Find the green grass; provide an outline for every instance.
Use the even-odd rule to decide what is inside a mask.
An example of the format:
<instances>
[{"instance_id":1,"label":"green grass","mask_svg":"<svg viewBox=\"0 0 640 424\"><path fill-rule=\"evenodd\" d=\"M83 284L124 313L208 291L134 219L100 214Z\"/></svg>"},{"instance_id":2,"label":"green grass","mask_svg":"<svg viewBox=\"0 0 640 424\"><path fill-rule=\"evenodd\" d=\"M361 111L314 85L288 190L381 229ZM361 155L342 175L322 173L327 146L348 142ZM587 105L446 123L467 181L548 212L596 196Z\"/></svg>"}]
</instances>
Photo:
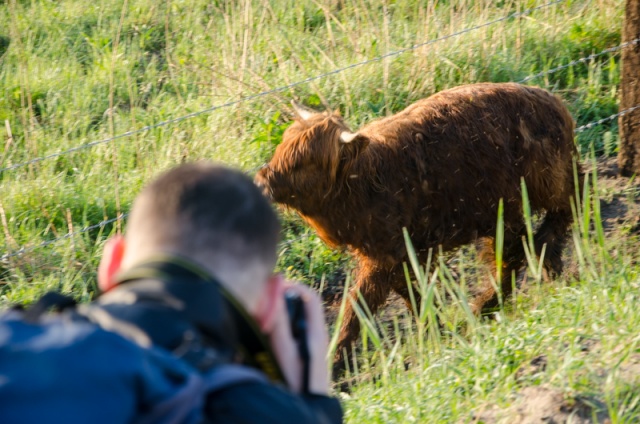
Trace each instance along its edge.
<instances>
[{"instance_id":1,"label":"green grass","mask_svg":"<svg viewBox=\"0 0 640 424\"><path fill-rule=\"evenodd\" d=\"M545 3L540 0L482 1L266 0L127 1L47 0L21 1L0 1L0 169L13 165L277 88L488 22ZM157 173L184 161L207 158L251 171L269 158L291 118L290 99L296 99L315 107L339 109L354 128L374 118L396 112L416 100L457 84L485 81L516 81L620 44L623 0L568 1L287 89L104 144L0 173L0 243L3 253L34 246L128 211L136 192ZM538 284L506 302L499 321L476 322L455 304L441 311L452 324L441 335L425 334L435 310L424 314L424 324L400 317L381 326L388 334L376 335L372 324L361 367L363 381L344 403L350 422L466 422L485 404L509 405L520 386L546 383L567 393L593 395L607 404L614 422L631 422L638 417L633 383L615 377L616 364L636 352L637 314L634 309L638 277L636 238L617 235L612 240L597 231L599 217L587 210L575 237L579 278L547 285ZM119 229L114 223L0 262L0 305L31 302L46 290L59 289L87 302L95 294L95 270L105 238ZM620 53L611 53L526 82L544 87L563 97L579 126L618 112ZM284 240L277 269L316 287L343 283L352 266L346 254L327 249L293 214L284 214ZM615 120L578 134L576 140L583 154L616 155L617 128ZM465 283L474 283L473 273L452 278L443 266L434 281L463 297ZM547 356L546 372L516 382L514 371L541 353ZM581 356L581 342L596 339L599 352ZM473 258L460 253L458 261L473 269ZM367 381L368 374L383 377Z\"/></svg>"}]
</instances>

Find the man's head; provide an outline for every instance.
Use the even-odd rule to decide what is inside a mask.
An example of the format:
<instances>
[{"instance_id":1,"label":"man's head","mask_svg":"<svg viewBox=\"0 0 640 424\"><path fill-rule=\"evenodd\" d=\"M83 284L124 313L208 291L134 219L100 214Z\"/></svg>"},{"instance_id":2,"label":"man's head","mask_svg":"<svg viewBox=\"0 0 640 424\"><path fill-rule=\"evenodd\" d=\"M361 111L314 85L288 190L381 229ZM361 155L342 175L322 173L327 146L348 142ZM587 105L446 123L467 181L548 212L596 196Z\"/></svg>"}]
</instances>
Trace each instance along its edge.
<instances>
[{"instance_id":1,"label":"man's head","mask_svg":"<svg viewBox=\"0 0 640 424\"><path fill-rule=\"evenodd\" d=\"M204 267L226 287L252 314L261 307L260 302L273 279L272 273L276 260L276 246L279 238L280 224L274 211L250 178L239 172L222 166L205 163L193 163L180 166L163 174L147 186L135 200L124 239L116 237L107 244L99 272L100 289L109 290L114 284L114 276L119 271L128 269L158 253L176 254L188 258Z\"/></svg>"}]
</instances>

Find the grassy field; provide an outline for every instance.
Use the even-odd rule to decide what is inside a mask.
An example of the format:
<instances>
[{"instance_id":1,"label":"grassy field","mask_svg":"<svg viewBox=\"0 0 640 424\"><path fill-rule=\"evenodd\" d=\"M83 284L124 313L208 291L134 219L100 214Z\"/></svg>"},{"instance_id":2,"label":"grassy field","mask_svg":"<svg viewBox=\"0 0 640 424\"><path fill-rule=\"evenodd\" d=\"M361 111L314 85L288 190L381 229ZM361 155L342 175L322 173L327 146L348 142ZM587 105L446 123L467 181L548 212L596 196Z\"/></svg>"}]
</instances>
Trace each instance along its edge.
<instances>
[{"instance_id":1,"label":"grassy field","mask_svg":"<svg viewBox=\"0 0 640 424\"><path fill-rule=\"evenodd\" d=\"M269 157L291 118L290 99L321 109L339 109L354 128L376 117L394 113L417 99L459 84L483 81L518 81L543 72L525 83L545 87L564 98L579 126L618 112L619 50L552 72L555 68L620 44L623 0L512 1L244 0L176 1L0 0L0 238L5 256L0 262L0 305L31 302L46 290L59 289L87 302L95 294L95 270L105 238L126 226L122 219L89 231L78 231L127 212L141 186L159 172L181 162L205 158L230 164L251 173ZM474 284L473 257L459 252L433 276L418 277L426 290L437 286L452 299L442 311L425 304L425 318L442 313L451 324L440 333L428 332L429 323L400 315L370 325L355 386L344 402L349 422L513 422L512 417L523 412L532 387L562 401L561 409L618 423L640 421L640 385L632 377L640 360L637 331L640 317L634 305L638 295L637 235L624 219L615 231L598 231L604 220L591 196L584 196L568 260L576 270L553 284L539 284L533 264L528 288L507 301L495 321L477 321L462 309L466 284ZM347 255L327 249L295 216L284 214L285 231L278 268L290 277L323 287L342 285L351 267ZM617 154L617 125L614 119L576 135L584 159L592 152L600 158ZM616 195L635 205L638 193L633 183L611 192L596 190L596 198ZM28 161L130 132L135 134L24 165Z\"/></svg>"}]
</instances>

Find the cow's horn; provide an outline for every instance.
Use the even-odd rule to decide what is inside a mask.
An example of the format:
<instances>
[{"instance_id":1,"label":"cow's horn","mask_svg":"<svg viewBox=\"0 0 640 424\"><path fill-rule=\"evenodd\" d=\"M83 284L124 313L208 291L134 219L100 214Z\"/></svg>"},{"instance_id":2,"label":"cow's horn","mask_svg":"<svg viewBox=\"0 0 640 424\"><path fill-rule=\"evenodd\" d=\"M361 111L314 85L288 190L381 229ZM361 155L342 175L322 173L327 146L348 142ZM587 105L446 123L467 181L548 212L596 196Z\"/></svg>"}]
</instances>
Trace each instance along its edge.
<instances>
[{"instance_id":1,"label":"cow's horn","mask_svg":"<svg viewBox=\"0 0 640 424\"><path fill-rule=\"evenodd\" d=\"M340 141L344 143L349 143L353 141L358 135L358 133L353 133L345 131L343 131L340 135Z\"/></svg>"},{"instance_id":2,"label":"cow's horn","mask_svg":"<svg viewBox=\"0 0 640 424\"><path fill-rule=\"evenodd\" d=\"M296 102L295 100L292 100L291 104L295 112L300 118L304 120L308 120L314 113Z\"/></svg>"}]
</instances>

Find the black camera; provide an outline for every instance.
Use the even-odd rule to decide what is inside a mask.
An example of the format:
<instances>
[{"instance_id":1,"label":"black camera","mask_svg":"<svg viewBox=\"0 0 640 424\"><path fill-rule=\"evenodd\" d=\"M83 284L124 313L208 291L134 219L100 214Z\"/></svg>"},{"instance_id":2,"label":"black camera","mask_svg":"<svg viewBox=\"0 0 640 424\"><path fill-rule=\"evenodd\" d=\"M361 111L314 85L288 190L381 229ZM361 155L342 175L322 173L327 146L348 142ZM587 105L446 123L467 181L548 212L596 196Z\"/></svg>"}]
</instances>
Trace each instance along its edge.
<instances>
[{"instance_id":1,"label":"black camera","mask_svg":"<svg viewBox=\"0 0 640 424\"><path fill-rule=\"evenodd\" d=\"M306 393L309 387L309 363L310 359L307 341L307 325L304 306L304 302L300 296L296 293L288 290L285 294L285 300L291 328L291 333L296 343L302 364L302 391Z\"/></svg>"}]
</instances>

